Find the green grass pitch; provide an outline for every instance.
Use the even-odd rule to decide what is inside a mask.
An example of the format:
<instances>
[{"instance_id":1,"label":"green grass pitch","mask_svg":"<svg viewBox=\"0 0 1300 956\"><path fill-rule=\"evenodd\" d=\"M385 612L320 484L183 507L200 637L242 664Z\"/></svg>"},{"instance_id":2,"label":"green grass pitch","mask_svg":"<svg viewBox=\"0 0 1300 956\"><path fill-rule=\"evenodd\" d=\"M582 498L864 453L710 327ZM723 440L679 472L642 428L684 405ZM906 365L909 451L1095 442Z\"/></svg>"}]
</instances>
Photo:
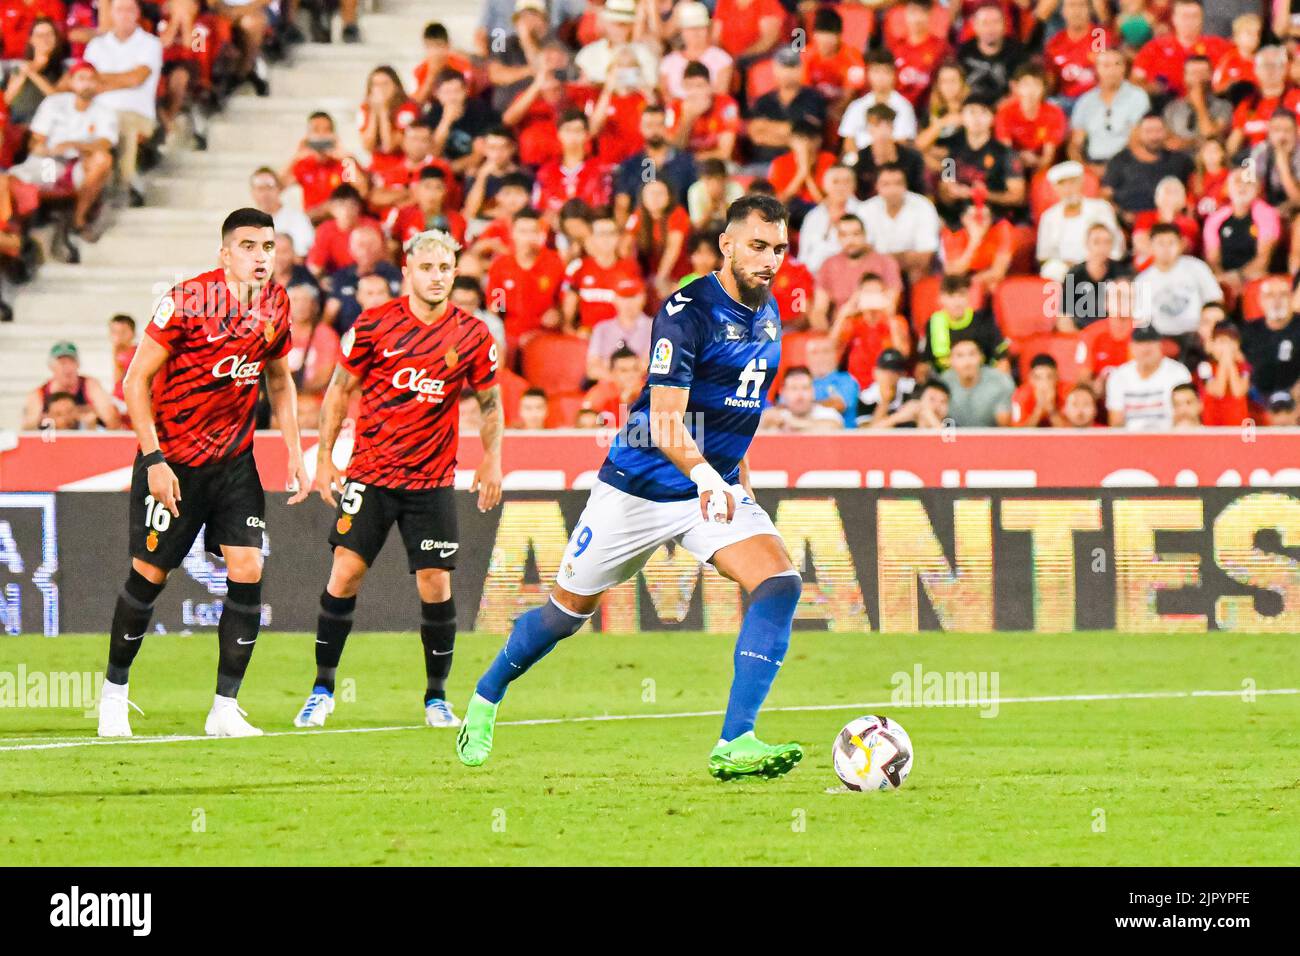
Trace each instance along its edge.
<instances>
[{"instance_id":1,"label":"green grass pitch","mask_svg":"<svg viewBox=\"0 0 1300 956\"><path fill-rule=\"evenodd\" d=\"M1138 636L1118 634L850 635L798 632L758 729L764 739L804 742L806 760L783 780L717 783L706 773L706 758L719 732L721 710L730 680L732 639L702 634L581 635L567 641L513 688L502 707L502 722L558 718L564 721L498 727L494 757L483 768L465 769L453 755L453 731L421 728L423 677L418 639L412 635L354 635L339 680L351 679L355 701L340 703L326 730L397 728L361 733L294 731L291 724L315 673L309 635L268 633L261 640L240 700L255 725L282 735L255 739L92 744L95 722L76 709L0 707L0 865L385 865L750 865L1212 865L1295 864L1300 843L1300 773L1294 757L1300 694L1274 694L1009 702L1010 698L1299 688L1300 660L1286 636ZM997 671L1001 704L994 718L973 707L872 707L902 723L913 739L917 759L906 787L891 793L836 793L829 748L838 729L868 703L891 700L891 676L919 666L927 672ZM131 717L136 735L199 735L214 690L215 636L147 637L132 677L132 698L147 714ZM0 638L0 672L102 671L107 638ZM501 637L466 633L459 640L451 690L458 713ZM572 721L605 714L636 719ZM74 747L15 749L54 742Z\"/></svg>"}]
</instances>

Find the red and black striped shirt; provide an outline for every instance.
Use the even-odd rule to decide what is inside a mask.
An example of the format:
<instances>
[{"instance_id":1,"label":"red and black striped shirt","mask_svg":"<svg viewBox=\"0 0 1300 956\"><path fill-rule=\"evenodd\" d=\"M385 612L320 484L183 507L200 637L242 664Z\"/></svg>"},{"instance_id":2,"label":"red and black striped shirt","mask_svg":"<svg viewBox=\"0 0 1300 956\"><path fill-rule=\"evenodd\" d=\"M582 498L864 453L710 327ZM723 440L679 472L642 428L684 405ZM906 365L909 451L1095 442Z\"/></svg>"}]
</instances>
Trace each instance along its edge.
<instances>
[{"instance_id":1,"label":"red and black striped shirt","mask_svg":"<svg viewBox=\"0 0 1300 956\"><path fill-rule=\"evenodd\" d=\"M341 341L343 367L361 381L361 403L353 455L347 473L348 479L382 487L410 490L422 490L453 485L458 443L459 403L463 390L478 392L494 384L499 359L496 345L485 323L449 303L441 319L426 325L411 312L406 295L363 312Z\"/></svg>"},{"instance_id":2,"label":"red and black striped shirt","mask_svg":"<svg viewBox=\"0 0 1300 956\"><path fill-rule=\"evenodd\" d=\"M161 449L169 462L193 467L228 458L251 449L259 380L267 362L287 356L290 346L289 303L284 287L269 281L246 312L228 288L223 269L215 269L177 284L159 303L145 332L170 353L152 385L153 412Z\"/></svg>"}]
</instances>

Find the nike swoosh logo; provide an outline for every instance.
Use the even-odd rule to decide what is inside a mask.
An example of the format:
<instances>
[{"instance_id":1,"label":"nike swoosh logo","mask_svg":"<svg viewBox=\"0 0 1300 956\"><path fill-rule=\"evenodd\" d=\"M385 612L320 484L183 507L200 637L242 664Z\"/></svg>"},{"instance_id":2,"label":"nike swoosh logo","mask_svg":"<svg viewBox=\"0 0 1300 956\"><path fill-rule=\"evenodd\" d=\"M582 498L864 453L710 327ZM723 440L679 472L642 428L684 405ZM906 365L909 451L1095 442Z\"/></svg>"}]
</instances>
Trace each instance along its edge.
<instances>
[{"instance_id":1,"label":"nike swoosh logo","mask_svg":"<svg viewBox=\"0 0 1300 956\"><path fill-rule=\"evenodd\" d=\"M431 650L430 652L431 656L446 656L451 655L454 651L441 651Z\"/></svg>"},{"instance_id":2,"label":"nike swoosh logo","mask_svg":"<svg viewBox=\"0 0 1300 956\"><path fill-rule=\"evenodd\" d=\"M249 641L245 641L241 639L237 639L237 644L242 645L251 645L256 643L256 638Z\"/></svg>"},{"instance_id":3,"label":"nike swoosh logo","mask_svg":"<svg viewBox=\"0 0 1300 956\"><path fill-rule=\"evenodd\" d=\"M385 357L392 357L396 355L402 354L408 350L406 347L401 349L393 350L384 350L383 355Z\"/></svg>"},{"instance_id":4,"label":"nike swoosh logo","mask_svg":"<svg viewBox=\"0 0 1300 956\"><path fill-rule=\"evenodd\" d=\"M141 640L144 635L142 632L141 634L133 636L129 635L124 635L123 638L126 641L136 641Z\"/></svg>"},{"instance_id":5,"label":"nike swoosh logo","mask_svg":"<svg viewBox=\"0 0 1300 956\"><path fill-rule=\"evenodd\" d=\"M439 556L443 558L447 557L456 552L457 548L453 548L445 551L439 551Z\"/></svg>"},{"instance_id":6,"label":"nike swoosh logo","mask_svg":"<svg viewBox=\"0 0 1300 956\"><path fill-rule=\"evenodd\" d=\"M221 340L228 336L229 333L223 333L223 334L214 336L210 335L206 338L209 343L214 343Z\"/></svg>"},{"instance_id":7,"label":"nike swoosh logo","mask_svg":"<svg viewBox=\"0 0 1300 956\"><path fill-rule=\"evenodd\" d=\"M318 639L316 641L317 644L328 644L328 642L322 641Z\"/></svg>"}]
</instances>

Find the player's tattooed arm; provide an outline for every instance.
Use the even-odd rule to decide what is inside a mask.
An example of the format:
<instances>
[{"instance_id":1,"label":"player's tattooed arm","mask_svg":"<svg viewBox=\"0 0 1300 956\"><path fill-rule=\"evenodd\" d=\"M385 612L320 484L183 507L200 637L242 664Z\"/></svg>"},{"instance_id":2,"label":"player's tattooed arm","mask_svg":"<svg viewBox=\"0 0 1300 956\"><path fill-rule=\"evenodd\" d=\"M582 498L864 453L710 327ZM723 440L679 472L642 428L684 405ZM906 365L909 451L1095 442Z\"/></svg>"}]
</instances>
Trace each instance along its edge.
<instances>
[{"instance_id":1,"label":"player's tattooed arm","mask_svg":"<svg viewBox=\"0 0 1300 956\"><path fill-rule=\"evenodd\" d=\"M481 512L489 510L500 501L502 478L501 454L502 434L505 427L500 385L493 385L475 394L481 414L480 437L485 455L477 470L470 490L479 492L478 506Z\"/></svg>"},{"instance_id":2,"label":"player's tattooed arm","mask_svg":"<svg viewBox=\"0 0 1300 956\"><path fill-rule=\"evenodd\" d=\"M151 336L143 336L123 380L123 392L132 426L136 434L142 454L147 455L161 450L155 425L152 392L153 381L168 359L170 353ZM179 516L180 489L178 480L169 465L164 461L150 466L147 471L150 494L175 516Z\"/></svg>"},{"instance_id":3,"label":"player's tattooed arm","mask_svg":"<svg viewBox=\"0 0 1300 956\"><path fill-rule=\"evenodd\" d=\"M276 423L288 448L291 495L287 503L296 504L306 499L311 491L311 482L304 467L298 423L297 390L286 356L268 361L266 368L267 393Z\"/></svg>"},{"instance_id":4,"label":"player's tattooed arm","mask_svg":"<svg viewBox=\"0 0 1300 956\"><path fill-rule=\"evenodd\" d=\"M335 369L321 404L318 428L317 466L312 487L329 506L335 507L334 490L342 488L346 478L333 462L333 450L349 405L360 384L358 377L339 364Z\"/></svg>"}]
</instances>

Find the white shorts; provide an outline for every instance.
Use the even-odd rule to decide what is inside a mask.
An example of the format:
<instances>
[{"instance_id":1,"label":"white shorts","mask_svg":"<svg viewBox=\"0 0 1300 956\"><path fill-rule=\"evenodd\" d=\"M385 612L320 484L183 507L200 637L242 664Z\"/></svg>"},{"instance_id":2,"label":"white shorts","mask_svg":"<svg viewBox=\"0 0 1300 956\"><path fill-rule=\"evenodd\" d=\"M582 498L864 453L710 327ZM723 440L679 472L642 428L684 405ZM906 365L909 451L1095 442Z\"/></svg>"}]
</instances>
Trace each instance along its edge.
<instances>
[{"instance_id":1,"label":"white shorts","mask_svg":"<svg viewBox=\"0 0 1300 956\"><path fill-rule=\"evenodd\" d=\"M659 547L672 539L704 563L722 548L758 535L779 535L769 516L739 484L731 486L737 506L731 523L708 522L701 516L698 498L672 502L657 502L631 495L598 480L569 540L555 582L573 594L596 595L635 576Z\"/></svg>"}]
</instances>

